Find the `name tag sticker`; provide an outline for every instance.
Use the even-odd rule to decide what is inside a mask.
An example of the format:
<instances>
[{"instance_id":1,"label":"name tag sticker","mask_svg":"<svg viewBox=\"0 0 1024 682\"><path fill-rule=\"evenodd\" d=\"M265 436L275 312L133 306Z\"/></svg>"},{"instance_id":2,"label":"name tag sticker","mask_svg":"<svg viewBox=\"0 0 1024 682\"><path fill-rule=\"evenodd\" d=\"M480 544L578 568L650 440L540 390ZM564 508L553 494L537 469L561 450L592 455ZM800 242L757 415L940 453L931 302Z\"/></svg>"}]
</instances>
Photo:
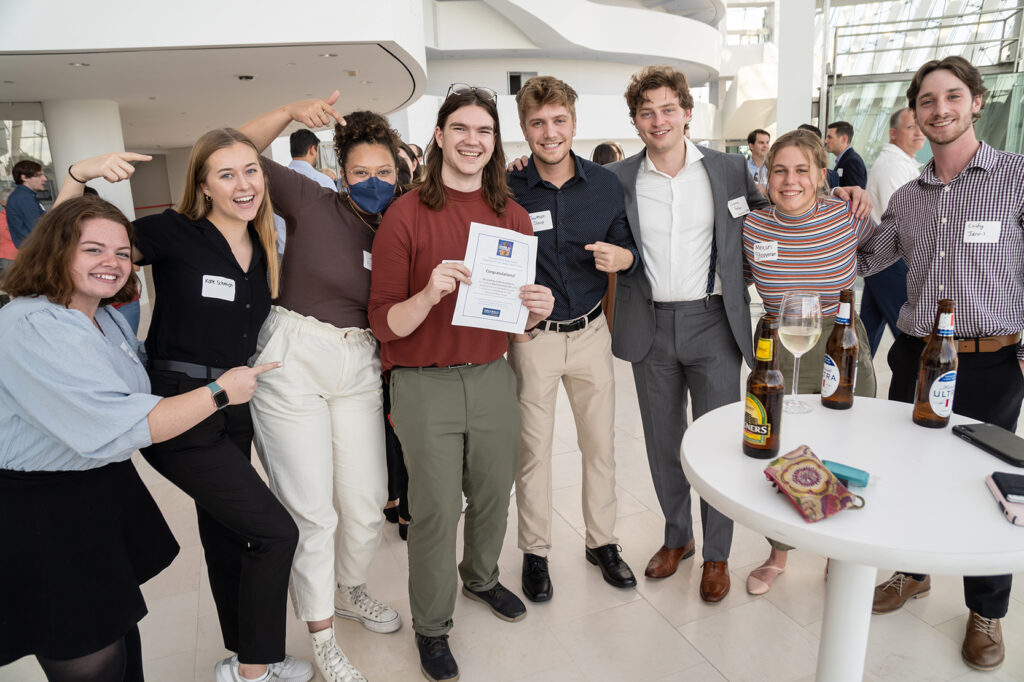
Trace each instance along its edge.
<instances>
[{"instance_id":1,"label":"name tag sticker","mask_svg":"<svg viewBox=\"0 0 1024 682\"><path fill-rule=\"evenodd\" d=\"M222 277L211 275L202 275L202 296L208 298L214 298L229 301L235 301L235 284L234 280Z\"/></svg>"},{"instance_id":2,"label":"name tag sticker","mask_svg":"<svg viewBox=\"0 0 1024 682\"><path fill-rule=\"evenodd\" d=\"M837 168L836 171L838 177L842 178L844 173L844 168Z\"/></svg>"},{"instance_id":3,"label":"name tag sticker","mask_svg":"<svg viewBox=\"0 0 1024 682\"><path fill-rule=\"evenodd\" d=\"M749 208L745 197L741 196L730 200L727 204L728 208L732 217L737 218L749 214Z\"/></svg>"},{"instance_id":4,"label":"name tag sticker","mask_svg":"<svg viewBox=\"0 0 1024 682\"><path fill-rule=\"evenodd\" d=\"M964 228L964 243L997 243L999 239L1001 231L1001 221L966 221Z\"/></svg>"},{"instance_id":5,"label":"name tag sticker","mask_svg":"<svg viewBox=\"0 0 1024 682\"><path fill-rule=\"evenodd\" d=\"M553 228L553 222L550 210L541 211L529 214L531 220L534 233L549 230Z\"/></svg>"},{"instance_id":6,"label":"name tag sticker","mask_svg":"<svg viewBox=\"0 0 1024 682\"><path fill-rule=\"evenodd\" d=\"M753 249L754 260L758 262L778 260L778 241L754 242Z\"/></svg>"},{"instance_id":7,"label":"name tag sticker","mask_svg":"<svg viewBox=\"0 0 1024 682\"><path fill-rule=\"evenodd\" d=\"M363 253L363 267L368 270L372 270L372 254L364 250Z\"/></svg>"}]
</instances>

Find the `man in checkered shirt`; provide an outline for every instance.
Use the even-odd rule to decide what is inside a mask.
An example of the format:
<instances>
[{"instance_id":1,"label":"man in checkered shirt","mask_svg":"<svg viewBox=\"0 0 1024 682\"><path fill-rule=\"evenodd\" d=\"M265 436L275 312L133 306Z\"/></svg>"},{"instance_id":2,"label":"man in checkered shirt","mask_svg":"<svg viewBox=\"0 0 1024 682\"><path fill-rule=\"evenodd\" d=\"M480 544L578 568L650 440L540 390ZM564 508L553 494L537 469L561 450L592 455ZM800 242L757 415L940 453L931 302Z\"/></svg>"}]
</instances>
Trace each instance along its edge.
<instances>
[{"instance_id":1,"label":"man in checkered shirt","mask_svg":"<svg viewBox=\"0 0 1024 682\"><path fill-rule=\"evenodd\" d=\"M1014 431L1024 395L1024 350L1019 343L1024 323L1024 156L996 150L977 139L973 123L979 118L986 89L979 71L963 58L955 56L927 62L916 73L907 92L908 102L935 155L915 180L898 189L892 197L875 236L863 247L859 259L861 274L870 276L902 257L908 262L907 299L900 312L898 325L901 332L887 358L893 373L888 399L913 403L920 356L931 330L939 298L956 301L955 332L958 342L959 364L953 410L960 414ZM1011 575L964 577L965 600L970 612L961 656L968 665L979 670L993 670L1003 662L1005 652L999 619L1005 617L1010 599ZM910 598L924 596L930 589L930 576L898 572L875 590L874 614L896 611Z\"/></svg>"}]
</instances>

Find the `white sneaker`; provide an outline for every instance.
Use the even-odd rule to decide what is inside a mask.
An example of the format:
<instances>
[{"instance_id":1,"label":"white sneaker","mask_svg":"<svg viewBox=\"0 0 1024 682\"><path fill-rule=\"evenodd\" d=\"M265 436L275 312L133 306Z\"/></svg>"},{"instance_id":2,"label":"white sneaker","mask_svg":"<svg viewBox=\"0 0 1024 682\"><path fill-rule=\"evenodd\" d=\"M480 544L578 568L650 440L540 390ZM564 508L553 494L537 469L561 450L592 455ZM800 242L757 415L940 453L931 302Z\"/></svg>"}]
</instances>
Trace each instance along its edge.
<instances>
[{"instance_id":1,"label":"white sneaker","mask_svg":"<svg viewBox=\"0 0 1024 682\"><path fill-rule=\"evenodd\" d=\"M367 682L366 678L351 664L335 641L333 626L325 630L313 633L311 635L316 666L325 682Z\"/></svg>"},{"instance_id":2,"label":"white sneaker","mask_svg":"<svg viewBox=\"0 0 1024 682\"><path fill-rule=\"evenodd\" d=\"M216 682L250 682L249 678L245 678L240 675L238 668L239 665L237 655L223 660L215 664L215 678ZM267 673L264 677L258 678L260 682L280 682L279 678L268 665Z\"/></svg>"},{"instance_id":3,"label":"white sneaker","mask_svg":"<svg viewBox=\"0 0 1024 682\"><path fill-rule=\"evenodd\" d=\"M263 679L272 682L307 682L314 677L313 665L307 661L286 654L285 659L280 662L269 664L268 669L269 675ZM216 664L215 669L216 682L226 682L247 681L238 672L238 661L237 654Z\"/></svg>"},{"instance_id":4,"label":"white sneaker","mask_svg":"<svg viewBox=\"0 0 1024 682\"><path fill-rule=\"evenodd\" d=\"M336 615L340 617L358 621L362 623L365 628L375 633L390 633L398 630L401 626L401 618L399 613L394 609L370 596L365 584L352 587L338 585L335 597Z\"/></svg>"}]
</instances>

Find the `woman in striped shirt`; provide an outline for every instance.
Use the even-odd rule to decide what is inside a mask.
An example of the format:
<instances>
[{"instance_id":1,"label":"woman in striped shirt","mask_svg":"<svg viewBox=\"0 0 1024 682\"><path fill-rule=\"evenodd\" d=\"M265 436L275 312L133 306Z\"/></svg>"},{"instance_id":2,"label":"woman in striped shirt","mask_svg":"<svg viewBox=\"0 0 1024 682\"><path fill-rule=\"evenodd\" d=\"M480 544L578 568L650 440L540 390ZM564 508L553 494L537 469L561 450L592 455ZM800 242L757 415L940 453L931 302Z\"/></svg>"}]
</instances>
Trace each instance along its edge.
<instances>
[{"instance_id":1,"label":"woman in striped shirt","mask_svg":"<svg viewBox=\"0 0 1024 682\"><path fill-rule=\"evenodd\" d=\"M825 346L834 325L841 290L853 288L857 273L856 250L873 235L877 225L868 216L857 218L847 202L825 196L827 159L821 139L808 131L796 130L781 136L770 149L767 160L770 208L750 212L744 223L743 242L747 283L754 283L768 314L778 315L786 291L805 291L819 294L822 314L822 334L817 344L802 357L808 370L801 375L797 393L819 393ZM772 551L768 560L748 576L747 589L752 595L769 591L772 580L784 570L789 547L770 539ZM868 339L861 320L854 314L854 323L860 347L855 395L874 397L876 384ZM793 355L783 347L780 351L780 367L785 377L791 376L794 360Z\"/></svg>"}]
</instances>

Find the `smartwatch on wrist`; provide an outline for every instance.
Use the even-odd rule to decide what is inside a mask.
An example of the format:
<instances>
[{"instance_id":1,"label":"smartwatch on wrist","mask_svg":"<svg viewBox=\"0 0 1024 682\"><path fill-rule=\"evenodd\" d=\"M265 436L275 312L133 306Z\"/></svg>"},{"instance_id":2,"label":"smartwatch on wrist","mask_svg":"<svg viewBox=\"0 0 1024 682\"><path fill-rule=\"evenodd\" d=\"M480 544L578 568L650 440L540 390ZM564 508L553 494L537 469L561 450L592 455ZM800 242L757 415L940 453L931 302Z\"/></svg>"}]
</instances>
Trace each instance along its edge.
<instances>
[{"instance_id":1,"label":"smartwatch on wrist","mask_svg":"<svg viewBox=\"0 0 1024 682\"><path fill-rule=\"evenodd\" d=\"M214 402L218 411L223 409L230 404L230 400L225 390L219 386L216 382L210 382L206 387L211 391Z\"/></svg>"}]
</instances>

